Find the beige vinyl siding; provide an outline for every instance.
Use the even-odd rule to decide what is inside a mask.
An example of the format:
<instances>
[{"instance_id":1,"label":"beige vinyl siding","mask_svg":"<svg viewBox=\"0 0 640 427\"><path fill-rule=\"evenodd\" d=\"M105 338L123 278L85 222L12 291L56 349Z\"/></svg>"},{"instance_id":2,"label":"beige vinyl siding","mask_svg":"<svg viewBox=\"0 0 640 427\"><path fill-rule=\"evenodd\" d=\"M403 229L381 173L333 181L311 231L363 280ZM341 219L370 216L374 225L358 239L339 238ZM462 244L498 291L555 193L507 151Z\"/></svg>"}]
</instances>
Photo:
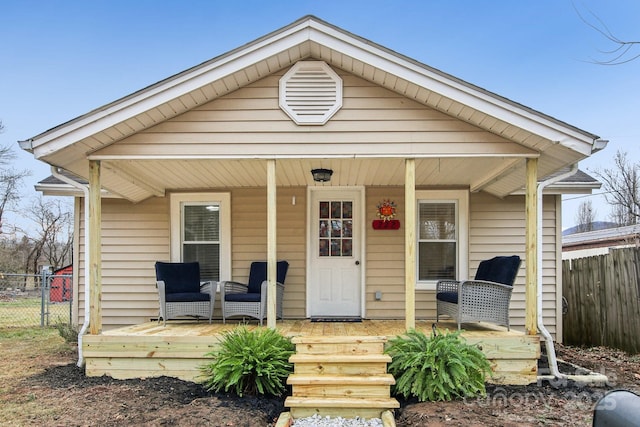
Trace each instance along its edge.
<instances>
[{"instance_id":1,"label":"beige vinyl siding","mask_svg":"<svg viewBox=\"0 0 640 427\"><path fill-rule=\"evenodd\" d=\"M524 264L525 232L525 203L524 196L511 196L504 199L499 199L484 193L471 194L470 205L470 230L469 277L473 277L480 261L497 255L519 255L523 260L514 288L511 304L511 326L518 329L524 329L525 303L525 292L524 288L525 276ZM542 238L543 250L542 258L543 280L543 316L545 325L552 334L556 334L556 319L557 265L556 260L557 246L555 241L557 223L555 196L545 196L543 203L543 234Z\"/></svg>"},{"instance_id":2,"label":"beige vinyl siding","mask_svg":"<svg viewBox=\"0 0 640 427\"><path fill-rule=\"evenodd\" d=\"M454 154L516 152L522 155L530 151L499 136L442 113L353 75L337 70L344 83L343 106L324 126L297 126L278 106L278 80L288 70L283 70L249 85L97 151L94 155L180 155L185 153L205 155L262 155L337 154L410 153L422 146L427 152Z\"/></svg>"},{"instance_id":3,"label":"beige vinyl siding","mask_svg":"<svg viewBox=\"0 0 640 427\"><path fill-rule=\"evenodd\" d=\"M169 238L169 209L168 198L154 198L138 204L116 199L102 199L102 297L103 329L107 330L118 326L141 323L157 317L159 308L157 291L155 283L154 263L158 260L169 260L170 243ZM79 323L84 322L84 265L85 261L84 244L84 204L80 202L78 216L80 223L78 264L80 273L79 284Z\"/></svg>"},{"instance_id":4,"label":"beige vinyl siding","mask_svg":"<svg viewBox=\"0 0 640 427\"><path fill-rule=\"evenodd\" d=\"M289 268L286 279L283 306L283 317L288 318L305 318L306 296L306 208L306 188L277 188L277 258L289 262ZM251 261L267 260L267 233L266 188L253 188L251 189L234 189L231 194L232 214L232 279L245 283L247 282ZM294 195L296 200L294 206L293 201Z\"/></svg>"},{"instance_id":5,"label":"beige vinyl siding","mask_svg":"<svg viewBox=\"0 0 640 427\"><path fill-rule=\"evenodd\" d=\"M403 319L405 312L404 245L404 187L373 187L366 190L365 228L366 232L366 273L365 284L366 317L373 319ZM399 230L374 230L371 225L372 221L377 219L377 204L388 199L396 203L396 218L402 223ZM380 291L383 297L379 302L375 300L375 291Z\"/></svg>"}]
</instances>

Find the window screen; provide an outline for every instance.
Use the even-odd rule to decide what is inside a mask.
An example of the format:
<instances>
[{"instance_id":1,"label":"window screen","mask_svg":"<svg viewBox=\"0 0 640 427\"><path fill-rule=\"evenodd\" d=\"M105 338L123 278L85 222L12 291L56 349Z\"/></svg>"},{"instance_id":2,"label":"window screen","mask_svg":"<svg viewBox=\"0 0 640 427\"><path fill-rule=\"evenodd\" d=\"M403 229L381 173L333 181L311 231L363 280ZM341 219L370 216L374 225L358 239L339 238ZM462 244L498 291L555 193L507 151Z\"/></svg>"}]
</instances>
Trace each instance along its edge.
<instances>
[{"instance_id":1,"label":"window screen","mask_svg":"<svg viewBox=\"0 0 640 427\"><path fill-rule=\"evenodd\" d=\"M182 208L182 229L181 236L182 258L182 262L191 262L196 261L200 262L201 280L209 280L218 281L220 277L220 205L211 203L183 203Z\"/></svg>"},{"instance_id":2,"label":"window screen","mask_svg":"<svg viewBox=\"0 0 640 427\"><path fill-rule=\"evenodd\" d=\"M456 202L441 202L419 202L418 279L424 281L433 281L441 279L455 279L457 270L457 250L458 243Z\"/></svg>"}]
</instances>

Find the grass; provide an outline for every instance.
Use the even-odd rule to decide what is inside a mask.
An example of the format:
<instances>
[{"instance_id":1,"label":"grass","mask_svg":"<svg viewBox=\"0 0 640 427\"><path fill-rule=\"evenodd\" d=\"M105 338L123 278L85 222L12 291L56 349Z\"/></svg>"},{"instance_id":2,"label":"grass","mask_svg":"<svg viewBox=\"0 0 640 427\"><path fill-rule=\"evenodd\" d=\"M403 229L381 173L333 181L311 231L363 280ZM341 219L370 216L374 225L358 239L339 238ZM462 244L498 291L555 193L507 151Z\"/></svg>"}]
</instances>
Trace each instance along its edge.
<instances>
[{"instance_id":1,"label":"grass","mask_svg":"<svg viewBox=\"0 0 640 427\"><path fill-rule=\"evenodd\" d=\"M41 297L34 298L24 298L11 301L4 301L0 302L0 328L15 327L39 327L41 323ZM64 303L54 303L48 305L49 313L49 325L53 325L56 323L69 323L69 302Z\"/></svg>"},{"instance_id":2,"label":"grass","mask_svg":"<svg viewBox=\"0 0 640 427\"><path fill-rule=\"evenodd\" d=\"M57 409L36 398L35 394L21 384L22 380L43 371L43 366L59 363L67 364L73 361L75 347L65 342L55 328L42 328L38 327L14 328L0 328L0 358L3 362L3 367L0 371L0 417L2 425L23 425L25 413L36 416L50 414Z\"/></svg>"}]
</instances>

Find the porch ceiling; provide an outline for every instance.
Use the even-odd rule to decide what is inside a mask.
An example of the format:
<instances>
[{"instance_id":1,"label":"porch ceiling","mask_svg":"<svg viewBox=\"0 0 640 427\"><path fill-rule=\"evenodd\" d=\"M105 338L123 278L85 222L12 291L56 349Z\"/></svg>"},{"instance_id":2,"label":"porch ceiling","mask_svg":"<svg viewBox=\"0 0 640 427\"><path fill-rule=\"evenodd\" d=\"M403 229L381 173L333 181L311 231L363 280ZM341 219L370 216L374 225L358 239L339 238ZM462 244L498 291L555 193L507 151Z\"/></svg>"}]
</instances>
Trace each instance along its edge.
<instances>
[{"instance_id":1,"label":"porch ceiling","mask_svg":"<svg viewBox=\"0 0 640 427\"><path fill-rule=\"evenodd\" d=\"M102 161L101 181L112 185L103 186L110 194L137 202L152 196L163 196L169 191L214 189L248 187L266 187L267 163L262 159L183 159L179 160L114 160ZM276 181L278 187L333 186L404 186L404 158L336 158L330 159L278 159L276 165ZM477 159L448 157L444 158L416 158L416 185L420 187L447 187L468 188L472 191L480 191L491 186L500 175L512 173L524 168L524 160L520 158L485 158ZM334 171L331 181L326 183L315 183L310 173L313 168L327 168Z\"/></svg>"},{"instance_id":2,"label":"porch ceiling","mask_svg":"<svg viewBox=\"0 0 640 427\"><path fill-rule=\"evenodd\" d=\"M267 167L265 160L180 160L176 161L154 160L150 161L114 162L109 161L103 162L103 175L119 174L124 166L128 167L135 164L137 177L141 178L146 185L160 190L238 187L266 187ZM346 186L404 186L404 160L397 158L374 158L372 159L281 159L277 161L276 172L277 187L289 187L317 185ZM420 186L460 186L473 188L482 185L493 170L498 170L524 162L519 159L509 160L494 158L473 161L467 158L416 159L416 184ZM313 181L310 171L315 168L327 168L334 171L330 182L318 184Z\"/></svg>"},{"instance_id":3,"label":"porch ceiling","mask_svg":"<svg viewBox=\"0 0 640 427\"><path fill-rule=\"evenodd\" d=\"M70 171L84 178L88 177L88 160L92 155L123 139L236 90L304 59L320 60L458 119L499 136L539 155L539 176L543 177L590 155L597 136L590 134L421 64L311 17L307 17L265 37L50 130L30 140L30 149L38 159ZM135 202L162 193L169 188L200 188L265 185L266 169L263 161L206 159L184 159L179 155L172 160L104 160L102 182L105 189ZM524 183L524 162L516 157L448 158L433 152L430 158L419 159L417 185L461 185L503 196L523 188ZM309 169L320 166L331 167L335 172L331 185L404 185L402 160L385 158L353 159L336 159L322 160L279 160L278 185L312 185Z\"/></svg>"}]
</instances>

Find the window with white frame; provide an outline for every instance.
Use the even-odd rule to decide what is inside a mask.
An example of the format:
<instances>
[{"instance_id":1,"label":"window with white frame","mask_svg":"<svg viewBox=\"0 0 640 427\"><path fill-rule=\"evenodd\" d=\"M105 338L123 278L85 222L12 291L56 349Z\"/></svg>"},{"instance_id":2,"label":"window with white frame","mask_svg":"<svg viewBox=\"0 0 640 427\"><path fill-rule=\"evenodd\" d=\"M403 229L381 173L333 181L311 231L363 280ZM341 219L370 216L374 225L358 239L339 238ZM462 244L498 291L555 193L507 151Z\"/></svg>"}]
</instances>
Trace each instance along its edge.
<instances>
[{"instance_id":1,"label":"window with white frame","mask_svg":"<svg viewBox=\"0 0 640 427\"><path fill-rule=\"evenodd\" d=\"M457 279L467 272L468 236L468 191L419 191L417 195L417 277L418 281L417 289L433 289L436 282L442 279Z\"/></svg>"},{"instance_id":2,"label":"window with white frame","mask_svg":"<svg viewBox=\"0 0 640 427\"><path fill-rule=\"evenodd\" d=\"M171 260L178 262L191 262L196 261L200 263L201 279L216 281L224 280L229 277L230 267L230 213L229 193L184 193L171 195L171 222L172 226L171 239Z\"/></svg>"}]
</instances>

